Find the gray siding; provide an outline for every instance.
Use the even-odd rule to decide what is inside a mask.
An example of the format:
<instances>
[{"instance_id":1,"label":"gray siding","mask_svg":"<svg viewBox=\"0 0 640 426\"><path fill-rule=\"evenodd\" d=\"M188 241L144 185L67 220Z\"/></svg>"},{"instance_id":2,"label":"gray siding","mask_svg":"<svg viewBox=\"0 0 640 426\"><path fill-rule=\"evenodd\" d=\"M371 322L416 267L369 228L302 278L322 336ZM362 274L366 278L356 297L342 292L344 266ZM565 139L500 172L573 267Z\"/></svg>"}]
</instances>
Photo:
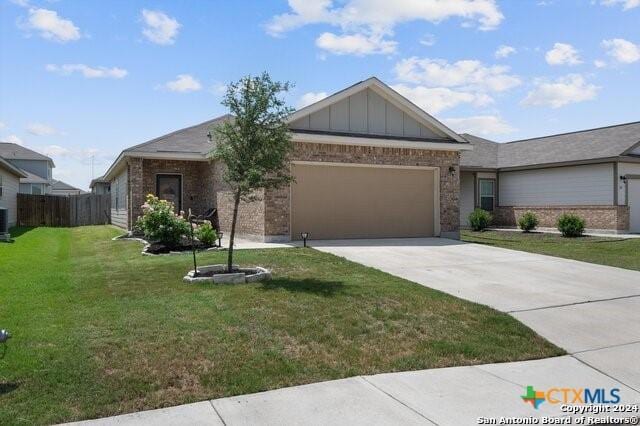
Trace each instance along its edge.
<instances>
[{"instance_id":1,"label":"gray siding","mask_svg":"<svg viewBox=\"0 0 640 426\"><path fill-rule=\"evenodd\" d=\"M17 196L19 185L19 178L3 169L0 167L0 178L3 189L2 195L0 198L0 207L8 209L8 221L10 227L15 226L17 221Z\"/></svg>"},{"instance_id":2,"label":"gray siding","mask_svg":"<svg viewBox=\"0 0 640 426\"><path fill-rule=\"evenodd\" d=\"M475 198L475 190L474 192L475 180L474 173L470 172L462 172L460 176L460 222L461 226L469 226L468 216L474 210Z\"/></svg>"},{"instance_id":3,"label":"gray siding","mask_svg":"<svg viewBox=\"0 0 640 426\"><path fill-rule=\"evenodd\" d=\"M550 206L573 205L613 205L613 164L608 164L589 165L551 168L508 172L501 172L499 178L499 205L504 206Z\"/></svg>"},{"instance_id":4,"label":"gray siding","mask_svg":"<svg viewBox=\"0 0 640 426\"><path fill-rule=\"evenodd\" d=\"M128 177L127 172L125 169L121 174L117 175L111 182L111 223L114 225L125 229L129 229L128 218Z\"/></svg>"},{"instance_id":5,"label":"gray siding","mask_svg":"<svg viewBox=\"0 0 640 426\"><path fill-rule=\"evenodd\" d=\"M406 137L441 138L446 136L440 130L428 128L420 124L416 120L374 91L370 89L366 89L338 102L297 120L289 125L293 129L346 132Z\"/></svg>"},{"instance_id":6,"label":"gray siding","mask_svg":"<svg viewBox=\"0 0 640 426\"><path fill-rule=\"evenodd\" d=\"M17 167L32 173L44 179L51 180L51 167L49 161L39 160L7 160L11 163Z\"/></svg>"}]
</instances>

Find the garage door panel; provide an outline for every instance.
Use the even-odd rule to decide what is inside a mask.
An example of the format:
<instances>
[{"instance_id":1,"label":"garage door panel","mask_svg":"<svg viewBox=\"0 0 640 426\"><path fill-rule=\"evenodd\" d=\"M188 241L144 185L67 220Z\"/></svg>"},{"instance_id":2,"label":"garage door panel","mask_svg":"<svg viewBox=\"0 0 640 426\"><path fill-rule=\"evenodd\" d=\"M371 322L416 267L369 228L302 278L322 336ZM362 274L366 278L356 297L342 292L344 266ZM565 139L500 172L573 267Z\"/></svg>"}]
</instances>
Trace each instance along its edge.
<instances>
[{"instance_id":1,"label":"garage door panel","mask_svg":"<svg viewBox=\"0 0 640 426\"><path fill-rule=\"evenodd\" d=\"M292 186L291 194L292 206L291 219L292 239L299 239L300 232L310 232L313 239L350 238L418 237L434 236L434 171L416 168L399 168L294 164L293 171L296 181Z\"/></svg>"}]
</instances>

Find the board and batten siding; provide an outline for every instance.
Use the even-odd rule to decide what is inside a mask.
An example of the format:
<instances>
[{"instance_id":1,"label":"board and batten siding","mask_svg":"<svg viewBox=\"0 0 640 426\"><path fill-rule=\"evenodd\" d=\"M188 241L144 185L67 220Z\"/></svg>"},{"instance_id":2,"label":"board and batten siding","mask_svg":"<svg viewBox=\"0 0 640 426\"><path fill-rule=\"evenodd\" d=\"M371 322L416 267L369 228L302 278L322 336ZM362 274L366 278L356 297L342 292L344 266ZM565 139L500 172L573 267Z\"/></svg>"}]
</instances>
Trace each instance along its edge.
<instances>
[{"instance_id":1,"label":"board and batten siding","mask_svg":"<svg viewBox=\"0 0 640 426\"><path fill-rule=\"evenodd\" d=\"M633 175L640 175L640 163L624 163L620 162L622 163L618 163L618 176ZM628 205L627 195L628 197L627 189L627 185L625 185L624 181L618 178L617 180L618 192L618 205ZM640 208L639 206L635 208Z\"/></svg>"},{"instance_id":2,"label":"board and batten siding","mask_svg":"<svg viewBox=\"0 0 640 426\"><path fill-rule=\"evenodd\" d=\"M551 206L574 205L613 205L613 163L602 164L573 166L517 171L501 172L499 179L499 205L504 206Z\"/></svg>"},{"instance_id":3,"label":"board and batten siding","mask_svg":"<svg viewBox=\"0 0 640 426\"><path fill-rule=\"evenodd\" d=\"M290 124L291 129L327 131L407 137L434 138L443 138L447 136L438 130L425 127L393 104L371 89L367 89L356 93L340 101L299 119Z\"/></svg>"},{"instance_id":4,"label":"board and batten siding","mask_svg":"<svg viewBox=\"0 0 640 426\"><path fill-rule=\"evenodd\" d=\"M112 224L121 228L128 229L128 176L126 168L122 173L116 176L111 182L111 222Z\"/></svg>"},{"instance_id":5,"label":"board and batten siding","mask_svg":"<svg viewBox=\"0 0 640 426\"><path fill-rule=\"evenodd\" d=\"M0 184L3 188L2 195L0 198L0 207L3 208L8 209L8 221L9 227L15 226L17 222L17 195L19 187L19 178L11 173L0 167Z\"/></svg>"},{"instance_id":6,"label":"board and batten siding","mask_svg":"<svg viewBox=\"0 0 640 426\"><path fill-rule=\"evenodd\" d=\"M474 188L476 180L473 172L462 172L460 176L460 224L463 226L470 226L468 218L470 213L475 209L475 192Z\"/></svg>"}]
</instances>

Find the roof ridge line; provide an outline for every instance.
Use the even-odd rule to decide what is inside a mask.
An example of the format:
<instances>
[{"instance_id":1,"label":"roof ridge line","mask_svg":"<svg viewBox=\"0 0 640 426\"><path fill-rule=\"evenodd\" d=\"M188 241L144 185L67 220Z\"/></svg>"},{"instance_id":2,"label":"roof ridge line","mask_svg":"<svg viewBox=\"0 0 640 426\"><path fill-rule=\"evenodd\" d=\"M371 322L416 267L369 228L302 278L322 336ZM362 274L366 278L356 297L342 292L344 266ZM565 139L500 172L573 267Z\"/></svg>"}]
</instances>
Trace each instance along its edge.
<instances>
[{"instance_id":1,"label":"roof ridge line","mask_svg":"<svg viewBox=\"0 0 640 426\"><path fill-rule=\"evenodd\" d=\"M635 122L630 122L611 125L592 128L588 129L566 132L548 135L517 140L505 142L501 144L508 144L528 141L548 138L573 134L579 133L583 133L598 130L608 129L610 128L619 127L636 124L640 124L640 121L633 121Z\"/></svg>"}]
</instances>

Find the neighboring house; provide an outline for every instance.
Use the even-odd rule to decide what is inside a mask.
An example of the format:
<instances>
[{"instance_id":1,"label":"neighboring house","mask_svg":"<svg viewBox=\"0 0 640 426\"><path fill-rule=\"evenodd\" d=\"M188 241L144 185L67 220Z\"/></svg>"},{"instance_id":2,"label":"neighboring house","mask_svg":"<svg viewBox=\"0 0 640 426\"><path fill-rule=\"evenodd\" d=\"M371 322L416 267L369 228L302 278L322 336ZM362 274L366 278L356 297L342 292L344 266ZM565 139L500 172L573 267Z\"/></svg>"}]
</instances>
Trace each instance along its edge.
<instances>
[{"instance_id":1,"label":"neighboring house","mask_svg":"<svg viewBox=\"0 0 640 426\"><path fill-rule=\"evenodd\" d=\"M470 135L463 135L473 146L473 150L461 154L461 188L460 219L463 226L468 224L468 215L476 206L493 212L495 226L515 226L518 218L526 211L533 211L539 216L541 227L555 227L559 215L565 212L576 213L586 219L587 229L614 232L640 232L640 122L631 123L524 140L505 143L498 143Z\"/></svg>"},{"instance_id":2,"label":"neighboring house","mask_svg":"<svg viewBox=\"0 0 640 426\"><path fill-rule=\"evenodd\" d=\"M20 179L19 193L40 195L50 193L52 184L52 170L55 166L52 159L46 156L17 144L0 142L0 156L10 163L24 172L27 176Z\"/></svg>"},{"instance_id":3,"label":"neighboring house","mask_svg":"<svg viewBox=\"0 0 640 426\"><path fill-rule=\"evenodd\" d=\"M22 171L4 159L0 157L0 209L8 209L8 221L9 227L15 226L17 222L17 195L19 187L19 182L21 178L26 178L27 175Z\"/></svg>"},{"instance_id":4,"label":"neighboring house","mask_svg":"<svg viewBox=\"0 0 640 426\"><path fill-rule=\"evenodd\" d=\"M55 195L64 196L73 195L79 195L84 194L87 192L61 181L57 180L53 180L52 183L50 195Z\"/></svg>"},{"instance_id":5,"label":"neighboring house","mask_svg":"<svg viewBox=\"0 0 640 426\"><path fill-rule=\"evenodd\" d=\"M90 184L90 189L92 194L101 195L110 194L110 182L106 180L101 175L101 177L93 179Z\"/></svg>"},{"instance_id":6,"label":"neighboring house","mask_svg":"<svg viewBox=\"0 0 640 426\"><path fill-rule=\"evenodd\" d=\"M459 165L460 151L471 149L469 142L377 79L371 77L292 114L288 119L295 148L291 158L291 169L296 182L279 190L267 190L258 201L242 204L239 213L238 233L244 236L269 241L300 239L300 232L308 232L313 239L335 238L414 237L440 236L457 237L459 229ZM129 229L141 214L141 207L148 192L173 201L179 210L190 210L200 215L210 208L217 208L222 231L229 231L233 206L232 195L222 178L224 167L207 157L212 147L211 128L232 116L224 116L152 140L124 150L103 176L111 185L112 224Z\"/></svg>"}]
</instances>

